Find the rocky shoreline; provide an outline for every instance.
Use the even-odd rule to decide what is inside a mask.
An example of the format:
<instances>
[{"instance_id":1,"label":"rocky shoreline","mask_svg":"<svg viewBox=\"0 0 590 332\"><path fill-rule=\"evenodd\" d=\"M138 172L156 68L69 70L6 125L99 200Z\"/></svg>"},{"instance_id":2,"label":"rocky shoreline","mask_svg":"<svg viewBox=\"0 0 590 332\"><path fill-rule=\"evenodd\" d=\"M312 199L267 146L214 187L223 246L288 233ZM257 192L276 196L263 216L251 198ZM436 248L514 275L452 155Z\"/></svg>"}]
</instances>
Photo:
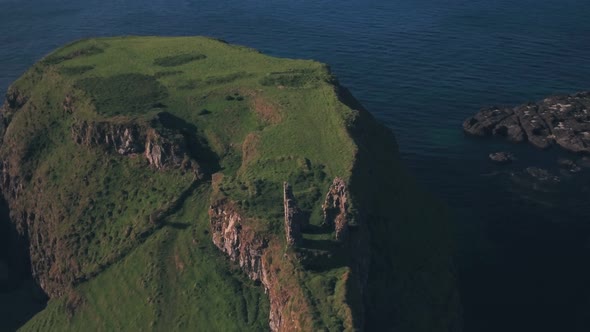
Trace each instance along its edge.
<instances>
[{"instance_id":1,"label":"rocky shoreline","mask_svg":"<svg viewBox=\"0 0 590 332\"><path fill-rule=\"evenodd\" d=\"M482 137L498 136L513 142L527 142L539 148L544 149L557 145L566 150L576 153L590 154L590 91L568 95L561 95L549 97L536 103L532 102L512 108L491 107L483 109L463 122L463 131L470 135Z\"/></svg>"}]
</instances>

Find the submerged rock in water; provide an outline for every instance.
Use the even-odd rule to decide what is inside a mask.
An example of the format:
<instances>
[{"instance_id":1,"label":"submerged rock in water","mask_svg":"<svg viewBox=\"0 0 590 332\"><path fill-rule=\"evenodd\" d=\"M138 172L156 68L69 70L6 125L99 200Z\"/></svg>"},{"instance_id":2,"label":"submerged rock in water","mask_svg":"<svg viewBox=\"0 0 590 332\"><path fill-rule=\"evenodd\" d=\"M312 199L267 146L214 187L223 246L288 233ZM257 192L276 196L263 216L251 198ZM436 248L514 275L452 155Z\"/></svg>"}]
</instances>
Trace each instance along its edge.
<instances>
[{"instance_id":1,"label":"submerged rock in water","mask_svg":"<svg viewBox=\"0 0 590 332\"><path fill-rule=\"evenodd\" d=\"M496 152L489 154L489 156L490 160L498 164L508 164L515 160L514 156L510 153L506 152Z\"/></svg>"},{"instance_id":2,"label":"submerged rock in water","mask_svg":"<svg viewBox=\"0 0 590 332\"><path fill-rule=\"evenodd\" d=\"M463 128L466 133L475 136L495 136L504 137L509 140L515 142L527 141L536 147L544 149L556 144L569 151L579 153L590 153L590 92L583 92L578 94L554 96L535 103L530 103L513 108L490 108L484 109L464 121Z\"/></svg>"},{"instance_id":3,"label":"submerged rock in water","mask_svg":"<svg viewBox=\"0 0 590 332\"><path fill-rule=\"evenodd\" d=\"M570 159L564 159L562 158L558 160L558 164L561 168L569 171L573 173L577 173L577 172L581 171L581 167L576 164L577 163Z\"/></svg>"},{"instance_id":4,"label":"submerged rock in water","mask_svg":"<svg viewBox=\"0 0 590 332\"><path fill-rule=\"evenodd\" d=\"M548 182L560 182L560 178L559 177L554 175L547 170L542 168L534 167L529 167L525 169L525 173L536 180Z\"/></svg>"}]
</instances>

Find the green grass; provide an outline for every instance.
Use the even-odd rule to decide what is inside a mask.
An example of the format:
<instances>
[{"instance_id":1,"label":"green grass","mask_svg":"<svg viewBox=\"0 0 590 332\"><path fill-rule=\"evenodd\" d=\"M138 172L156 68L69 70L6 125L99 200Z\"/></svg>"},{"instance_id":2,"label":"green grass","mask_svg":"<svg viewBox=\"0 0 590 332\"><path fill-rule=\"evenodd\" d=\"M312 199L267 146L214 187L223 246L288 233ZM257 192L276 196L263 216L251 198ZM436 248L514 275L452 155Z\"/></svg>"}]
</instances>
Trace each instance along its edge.
<instances>
[{"instance_id":1,"label":"green grass","mask_svg":"<svg viewBox=\"0 0 590 332\"><path fill-rule=\"evenodd\" d=\"M362 222L370 223L372 260L375 271L369 281L370 318L396 316L395 325L406 331L432 331L447 323L444 316L432 318L429 313L456 305L444 302L452 289L444 222L424 200L401 168L393 138L372 120L360 127L361 133L351 134L360 116L360 106L342 102L328 67L315 61L273 58L247 48L200 37L119 37L77 41L45 57L12 86L28 95L30 102L14 116L0 149L0 158L18 166L18 176L25 180L20 209L44 216L41 230L49 233L45 249L57 253L53 268L68 276L66 283L71 286L63 297L51 299L46 309L33 318L22 330L165 330L256 331L268 329L269 302L261 287L253 284L212 245L207 210L212 199L224 197L236 202L258 233L284 246L282 191L283 180L291 183L302 210L309 216L311 226L305 230L303 247L284 253L301 256L291 276L284 276L287 287L300 288L311 316L313 330L337 331L354 328L361 300L351 283L351 262L356 250L335 242L333 231L321 228L323 198L335 176L351 182L351 210L360 209ZM78 121L148 121L163 110L176 122L171 125L199 140L199 150L191 151L198 162L223 175L218 191L211 189L209 173L194 190L192 175L180 170L155 171L141 156L129 157L73 143L71 126ZM149 218L154 212L176 207L162 224L155 225ZM72 114L63 109L66 95L75 100ZM178 205L174 204L179 197L187 198ZM279 259L276 268L284 267Z\"/></svg>"},{"instance_id":2,"label":"green grass","mask_svg":"<svg viewBox=\"0 0 590 332\"><path fill-rule=\"evenodd\" d=\"M164 227L155 233L144 243L138 246L122 260L76 290L81 300L71 316L66 315L68 299L55 299L50 302L48 308L28 323L22 330L54 330L59 326L68 326L68 330L79 331L87 330L91 325L93 330L170 331L202 330L219 331L267 331L268 301L261 288L256 286L218 253L218 249L211 243L208 233L208 216L206 212L208 192L200 187L186 202L181 210L167 219Z\"/></svg>"},{"instance_id":3,"label":"green grass","mask_svg":"<svg viewBox=\"0 0 590 332\"><path fill-rule=\"evenodd\" d=\"M91 70L95 67L91 65L81 65L83 66L63 67L60 69L60 73L64 74L65 75L79 75Z\"/></svg>"},{"instance_id":4,"label":"green grass","mask_svg":"<svg viewBox=\"0 0 590 332\"><path fill-rule=\"evenodd\" d=\"M51 56L47 57L42 62L47 65L52 65L59 64L65 61L80 57L85 57L94 55L102 53L105 50L99 46L93 45L86 46L88 47L77 48L73 51L71 51L62 55L60 54L55 54Z\"/></svg>"},{"instance_id":5,"label":"green grass","mask_svg":"<svg viewBox=\"0 0 590 332\"><path fill-rule=\"evenodd\" d=\"M154 60L154 64L158 66L167 67L171 67L183 65L193 61L205 59L207 55L199 54L178 54L180 55L175 55L158 58Z\"/></svg>"}]
</instances>

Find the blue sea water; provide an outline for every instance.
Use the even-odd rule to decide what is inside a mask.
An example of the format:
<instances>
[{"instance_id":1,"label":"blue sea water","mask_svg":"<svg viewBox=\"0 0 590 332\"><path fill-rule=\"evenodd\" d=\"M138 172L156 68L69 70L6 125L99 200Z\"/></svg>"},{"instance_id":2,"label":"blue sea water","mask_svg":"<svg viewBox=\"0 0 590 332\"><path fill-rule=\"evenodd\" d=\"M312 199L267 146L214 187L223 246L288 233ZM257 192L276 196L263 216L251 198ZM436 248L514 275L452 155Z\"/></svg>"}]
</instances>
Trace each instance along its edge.
<instances>
[{"instance_id":1,"label":"blue sea water","mask_svg":"<svg viewBox=\"0 0 590 332\"><path fill-rule=\"evenodd\" d=\"M330 64L335 74L372 113L395 131L405 163L422 186L445 202L453 213L457 237L457 267L464 310L466 331L585 331L590 330L590 212L586 174L561 174L555 165L561 151L542 152L525 145L512 145L492 140L474 140L463 136L461 121L485 105L510 105L543 98L548 95L590 89L590 1L578 0L275 0L148 0L0 0L0 90L4 90L34 62L60 45L83 37L121 35L206 35L249 46L275 56L315 59ZM518 175L528 166L542 166L562 177L560 184L547 184ZM496 150L509 150L516 153L520 160L508 168L499 168L486 161L487 154Z\"/></svg>"}]
</instances>

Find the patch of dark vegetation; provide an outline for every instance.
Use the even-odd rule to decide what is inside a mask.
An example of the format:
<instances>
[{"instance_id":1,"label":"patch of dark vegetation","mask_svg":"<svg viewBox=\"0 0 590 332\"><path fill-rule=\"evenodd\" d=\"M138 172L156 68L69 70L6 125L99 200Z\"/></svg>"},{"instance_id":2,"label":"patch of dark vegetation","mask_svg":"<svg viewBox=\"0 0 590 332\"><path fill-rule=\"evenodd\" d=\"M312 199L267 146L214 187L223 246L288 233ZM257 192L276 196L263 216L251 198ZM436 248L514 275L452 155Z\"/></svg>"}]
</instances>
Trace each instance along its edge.
<instances>
[{"instance_id":1,"label":"patch of dark vegetation","mask_svg":"<svg viewBox=\"0 0 590 332\"><path fill-rule=\"evenodd\" d=\"M259 83L264 86L269 86L300 87L304 87L319 82L319 78L314 70L291 70L293 71L279 72L274 72L270 73L261 79Z\"/></svg>"},{"instance_id":2,"label":"patch of dark vegetation","mask_svg":"<svg viewBox=\"0 0 590 332\"><path fill-rule=\"evenodd\" d=\"M168 56L155 59L154 61L154 65L165 67L171 67L183 65L193 61L201 60L207 58L207 56L203 54L180 54L178 55Z\"/></svg>"},{"instance_id":3,"label":"patch of dark vegetation","mask_svg":"<svg viewBox=\"0 0 590 332\"><path fill-rule=\"evenodd\" d=\"M154 74L154 76L156 79L165 77L178 75L183 73L183 71L159 71Z\"/></svg>"},{"instance_id":4,"label":"patch of dark vegetation","mask_svg":"<svg viewBox=\"0 0 590 332\"><path fill-rule=\"evenodd\" d=\"M241 93L238 92L234 93L235 100L239 101L243 101L244 99L245 98L241 95L239 94Z\"/></svg>"},{"instance_id":5,"label":"patch of dark vegetation","mask_svg":"<svg viewBox=\"0 0 590 332\"><path fill-rule=\"evenodd\" d=\"M186 81L181 85L178 86L178 89L181 90L193 90L200 86L202 81L197 79L192 79Z\"/></svg>"},{"instance_id":6,"label":"patch of dark vegetation","mask_svg":"<svg viewBox=\"0 0 590 332\"><path fill-rule=\"evenodd\" d=\"M244 99L244 97L238 93L234 93L233 95L227 95L225 98L225 100L230 101L243 101Z\"/></svg>"},{"instance_id":7,"label":"patch of dark vegetation","mask_svg":"<svg viewBox=\"0 0 590 332\"><path fill-rule=\"evenodd\" d=\"M79 57L83 57L95 55L103 53L104 49L94 45L88 47L79 49L71 52L65 55L51 55L46 58L41 62L46 65L53 65L61 63L65 61L73 59Z\"/></svg>"},{"instance_id":8,"label":"patch of dark vegetation","mask_svg":"<svg viewBox=\"0 0 590 332\"><path fill-rule=\"evenodd\" d=\"M318 71L316 69L312 69L306 68L308 69L290 69L285 71L281 71L271 72L268 74L273 75L281 75L304 74L314 74Z\"/></svg>"},{"instance_id":9,"label":"patch of dark vegetation","mask_svg":"<svg viewBox=\"0 0 590 332\"><path fill-rule=\"evenodd\" d=\"M230 83L239 79L255 76L253 74L245 72L236 72L238 73L233 73L228 75L220 76L214 76L208 77L205 81L206 84L211 85L216 85Z\"/></svg>"},{"instance_id":10,"label":"patch of dark vegetation","mask_svg":"<svg viewBox=\"0 0 590 332\"><path fill-rule=\"evenodd\" d=\"M76 87L84 91L91 97L98 112L109 116L127 114L139 114L150 110L156 105L164 105L160 102L168 96L167 89L156 80L155 77L141 74L121 74L105 78L97 77L84 79L77 82Z\"/></svg>"},{"instance_id":11,"label":"patch of dark vegetation","mask_svg":"<svg viewBox=\"0 0 590 332\"><path fill-rule=\"evenodd\" d=\"M322 192L320 188L325 185L328 180L327 176L324 170L325 166L323 165L314 165L309 167L309 169L296 171L290 176L288 181L293 184L294 189L297 191L305 191L306 195L299 195L298 200L299 208L306 213L312 214L311 213L315 204L322 196Z\"/></svg>"},{"instance_id":12,"label":"patch of dark vegetation","mask_svg":"<svg viewBox=\"0 0 590 332\"><path fill-rule=\"evenodd\" d=\"M96 67L93 65L83 65L81 66L63 67L59 69L60 73L67 75L73 76L74 75L80 75L94 69Z\"/></svg>"},{"instance_id":13,"label":"patch of dark vegetation","mask_svg":"<svg viewBox=\"0 0 590 332\"><path fill-rule=\"evenodd\" d=\"M164 104L160 102L159 102L152 104L152 108L156 108L161 109L167 108L167 105Z\"/></svg>"},{"instance_id":14,"label":"patch of dark vegetation","mask_svg":"<svg viewBox=\"0 0 590 332\"><path fill-rule=\"evenodd\" d=\"M206 115L211 114L211 111L210 111L206 109L203 109L197 114L202 115Z\"/></svg>"}]
</instances>

